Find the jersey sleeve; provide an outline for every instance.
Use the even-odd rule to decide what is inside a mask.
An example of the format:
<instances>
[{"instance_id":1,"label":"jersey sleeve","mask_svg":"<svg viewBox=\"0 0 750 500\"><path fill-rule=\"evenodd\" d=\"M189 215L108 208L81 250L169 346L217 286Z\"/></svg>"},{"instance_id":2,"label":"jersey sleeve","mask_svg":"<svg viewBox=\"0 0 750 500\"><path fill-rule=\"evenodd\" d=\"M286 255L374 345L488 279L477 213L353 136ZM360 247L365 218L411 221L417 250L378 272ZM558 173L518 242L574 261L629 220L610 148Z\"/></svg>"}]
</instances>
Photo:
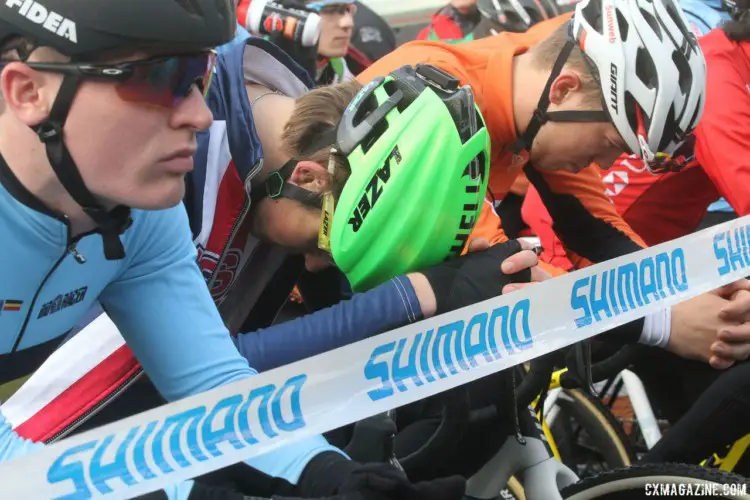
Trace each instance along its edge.
<instances>
[{"instance_id":1,"label":"jersey sleeve","mask_svg":"<svg viewBox=\"0 0 750 500\"><path fill-rule=\"evenodd\" d=\"M234 340L240 352L253 366L261 372L319 354L422 319L421 307L411 282L404 276L399 276L367 292L354 295L351 299L302 317L263 330L238 335Z\"/></svg>"},{"instance_id":2,"label":"jersey sleeve","mask_svg":"<svg viewBox=\"0 0 750 500\"><path fill-rule=\"evenodd\" d=\"M605 194L605 189L600 176L595 166L590 166L575 174L563 171L541 172L527 165L524 169L527 176L538 192L553 221L553 229L564 245L570 261L576 268L580 268L621 256L646 247L645 243L630 227L617 212L611 201Z\"/></svg>"},{"instance_id":3,"label":"jersey sleeve","mask_svg":"<svg viewBox=\"0 0 750 500\"><path fill-rule=\"evenodd\" d=\"M169 400L179 399L235 381L253 376L257 373L238 352L213 302L196 262L197 252L193 244L184 206L180 204L172 209L155 212L140 212L142 219L135 222L131 230L136 231L127 244L126 271L100 295L100 301L147 373L163 396ZM325 451L341 451L329 445L322 436L313 436L247 461L249 465L266 474L295 483L306 465L314 456Z\"/></svg>"},{"instance_id":4,"label":"jersey sleeve","mask_svg":"<svg viewBox=\"0 0 750 500\"><path fill-rule=\"evenodd\" d=\"M2 409L0 406L0 463L14 459L28 454L44 446L42 443L36 443L28 439L23 438L14 431L11 425L2 414Z\"/></svg>"},{"instance_id":5,"label":"jersey sleeve","mask_svg":"<svg viewBox=\"0 0 750 500\"><path fill-rule=\"evenodd\" d=\"M729 203L739 216L747 215L750 211L750 155L747 150L750 142L750 91L730 55L726 53L707 54L707 85L706 108L696 131L696 158L720 193Z\"/></svg>"}]
</instances>

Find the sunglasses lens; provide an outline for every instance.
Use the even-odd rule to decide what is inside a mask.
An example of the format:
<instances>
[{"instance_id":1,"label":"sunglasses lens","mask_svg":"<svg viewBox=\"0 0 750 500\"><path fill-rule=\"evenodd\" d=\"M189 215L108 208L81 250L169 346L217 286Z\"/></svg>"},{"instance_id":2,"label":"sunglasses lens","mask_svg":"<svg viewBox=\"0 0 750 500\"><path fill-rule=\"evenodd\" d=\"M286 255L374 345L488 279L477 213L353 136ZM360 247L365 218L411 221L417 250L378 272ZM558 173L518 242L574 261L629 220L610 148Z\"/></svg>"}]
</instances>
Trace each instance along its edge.
<instances>
[{"instance_id":1,"label":"sunglasses lens","mask_svg":"<svg viewBox=\"0 0 750 500\"><path fill-rule=\"evenodd\" d=\"M177 105L190 94L193 85L197 85L205 95L211 82L217 56L212 51L202 54L186 56L177 56L158 60L132 63L133 69L132 75L128 80L117 85L117 91L119 96L126 101L150 104L170 108Z\"/></svg>"}]
</instances>

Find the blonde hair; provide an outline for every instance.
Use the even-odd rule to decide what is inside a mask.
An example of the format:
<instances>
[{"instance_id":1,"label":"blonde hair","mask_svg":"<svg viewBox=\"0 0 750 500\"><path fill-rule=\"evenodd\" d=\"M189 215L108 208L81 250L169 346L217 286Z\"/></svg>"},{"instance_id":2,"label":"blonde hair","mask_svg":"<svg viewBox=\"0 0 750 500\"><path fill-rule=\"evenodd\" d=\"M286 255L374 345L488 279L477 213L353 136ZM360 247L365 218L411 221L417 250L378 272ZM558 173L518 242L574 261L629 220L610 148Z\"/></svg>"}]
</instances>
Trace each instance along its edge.
<instances>
[{"instance_id":1,"label":"blonde hair","mask_svg":"<svg viewBox=\"0 0 750 500\"><path fill-rule=\"evenodd\" d=\"M306 93L296 100L295 107L292 117L285 126L282 138L284 149L294 158L298 160L310 160L327 167L331 149L330 145L302 157L302 152L309 148L321 135L337 125L342 117L347 106L354 98L362 87L358 81L351 81L334 85L320 87ZM351 172L350 165L344 156L335 154L334 159L336 163L335 174L330 185L334 196L337 200Z\"/></svg>"},{"instance_id":2,"label":"blonde hair","mask_svg":"<svg viewBox=\"0 0 750 500\"><path fill-rule=\"evenodd\" d=\"M559 26L545 39L531 49L532 63L538 70L551 71L559 55L568 39L568 21ZM581 90L585 97L584 103L592 105L602 105L602 97L600 85L596 78L592 75L592 69L586 61L585 56L579 46L575 44L564 66L578 73L582 84Z\"/></svg>"}]
</instances>

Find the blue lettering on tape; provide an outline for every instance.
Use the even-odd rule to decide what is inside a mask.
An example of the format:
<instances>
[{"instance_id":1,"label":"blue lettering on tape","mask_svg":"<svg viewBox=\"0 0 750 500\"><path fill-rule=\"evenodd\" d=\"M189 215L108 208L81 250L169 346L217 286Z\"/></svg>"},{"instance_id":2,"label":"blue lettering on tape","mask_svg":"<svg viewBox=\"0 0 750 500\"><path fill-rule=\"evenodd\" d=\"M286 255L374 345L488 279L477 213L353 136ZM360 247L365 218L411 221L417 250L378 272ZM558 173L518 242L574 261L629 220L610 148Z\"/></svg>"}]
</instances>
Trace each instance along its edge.
<instances>
[{"instance_id":1,"label":"blue lettering on tape","mask_svg":"<svg viewBox=\"0 0 750 500\"><path fill-rule=\"evenodd\" d=\"M208 459L207 453L216 457L223 453L217 446L225 441L235 449L241 449L258 443L261 436L267 440L306 427L300 396L308 375L302 374L289 379L280 388L273 384L255 388L247 395L235 394L221 400L211 407L197 406L148 423L145 427L135 426L121 433L109 435L99 441L91 441L62 450L47 471L47 479L50 484L69 483L71 491L55 500L90 498L94 490L106 495L116 486L115 479L127 486L157 477L157 472L168 474L173 472L175 464L180 470ZM156 464L157 471L151 470L146 457ZM114 455L114 459L103 459Z\"/></svg>"},{"instance_id":2,"label":"blue lettering on tape","mask_svg":"<svg viewBox=\"0 0 750 500\"><path fill-rule=\"evenodd\" d=\"M721 264L717 272L722 276L739 269L743 269L750 268L750 224L745 226L729 231L722 232L715 235L713 243L714 253L716 258Z\"/></svg>"},{"instance_id":3,"label":"blue lettering on tape","mask_svg":"<svg viewBox=\"0 0 750 500\"><path fill-rule=\"evenodd\" d=\"M677 293L686 291L688 287L684 252L682 248L677 248L670 253L662 252L653 257L647 257L635 262L631 262L576 281L572 286L570 303L572 310L581 310L581 315L575 319L577 328L584 327L664 299Z\"/></svg>"},{"instance_id":4,"label":"blue lettering on tape","mask_svg":"<svg viewBox=\"0 0 750 500\"><path fill-rule=\"evenodd\" d=\"M466 322L461 320L441 325L435 329L419 333L412 338L406 337L380 345L374 348L364 368L365 379L379 381L381 385L367 392L370 399L375 401L392 396L396 392L407 392L410 386L417 387L450 377L475 368L482 362L487 363L532 347L533 339L529 324L530 308L530 299L524 299L513 305L495 308L491 313L483 312L476 314ZM502 354L498 346L506 348Z\"/></svg>"}]
</instances>

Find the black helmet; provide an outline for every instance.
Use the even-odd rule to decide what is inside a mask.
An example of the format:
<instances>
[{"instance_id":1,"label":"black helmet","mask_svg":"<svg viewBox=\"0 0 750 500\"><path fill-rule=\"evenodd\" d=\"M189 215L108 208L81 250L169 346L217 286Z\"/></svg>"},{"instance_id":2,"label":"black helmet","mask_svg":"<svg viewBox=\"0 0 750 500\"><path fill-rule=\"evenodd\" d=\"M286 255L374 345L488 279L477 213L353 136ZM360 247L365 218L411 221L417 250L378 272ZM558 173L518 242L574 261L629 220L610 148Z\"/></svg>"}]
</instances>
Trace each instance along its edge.
<instances>
[{"instance_id":1,"label":"black helmet","mask_svg":"<svg viewBox=\"0 0 750 500\"><path fill-rule=\"evenodd\" d=\"M86 62L86 58L111 51L126 52L150 48L174 50L174 53L193 53L203 51L231 41L236 29L236 13L233 0L5 0L0 3L0 44L17 37L28 39L32 47L48 46L69 57L76 63ZM124 249L119 236L130 224L130 209L122 205L107 211L87 188L64 142L63 128L74 97L84 75L66 73L48 119L33 128L45 146L48 159L61 184L97 225L103 239L105 255L109 259L124 258ZM19 50L22 60L28 57L28 51Z\"/></svg>"},{"instance_id":2,"label":"black helmet","mask_svg":"<svg viewBox=\"0 0 750 500\"><path fill-rule=\"evenodd\" d=\"M750 9L750 0L722 0L722 5L723 9L727 11L731 15L732 19L736 20L740 20Z\"/></svg>"},{"instance_id":3,"label":"black helmet","mask_svg":"<svg viewBox=\"0 0 750 500\"><path fill-rule=\"evenodd\" d=\"M477 8L488 27L497 32L507 31L514 32L524 32L537 23L555 16L559 14L553 2L546 2L531 0L478 0Z\"/></svg>"},{"instance_id":4,"label":"black helmet","mask_svg":"<svg viewBox=\"0 0 750 500\"><path fill-rule=\"evenodd\" d=\"M233 0L6 0L0 3L0 42L15 36L30 37L38 46L49 46L66 55L77 59L84 56L114 49L135 49L158 46L183 48L187 51L215 47L233 39L236 26L236 15Z\"/></svg>"}]
</instances>

